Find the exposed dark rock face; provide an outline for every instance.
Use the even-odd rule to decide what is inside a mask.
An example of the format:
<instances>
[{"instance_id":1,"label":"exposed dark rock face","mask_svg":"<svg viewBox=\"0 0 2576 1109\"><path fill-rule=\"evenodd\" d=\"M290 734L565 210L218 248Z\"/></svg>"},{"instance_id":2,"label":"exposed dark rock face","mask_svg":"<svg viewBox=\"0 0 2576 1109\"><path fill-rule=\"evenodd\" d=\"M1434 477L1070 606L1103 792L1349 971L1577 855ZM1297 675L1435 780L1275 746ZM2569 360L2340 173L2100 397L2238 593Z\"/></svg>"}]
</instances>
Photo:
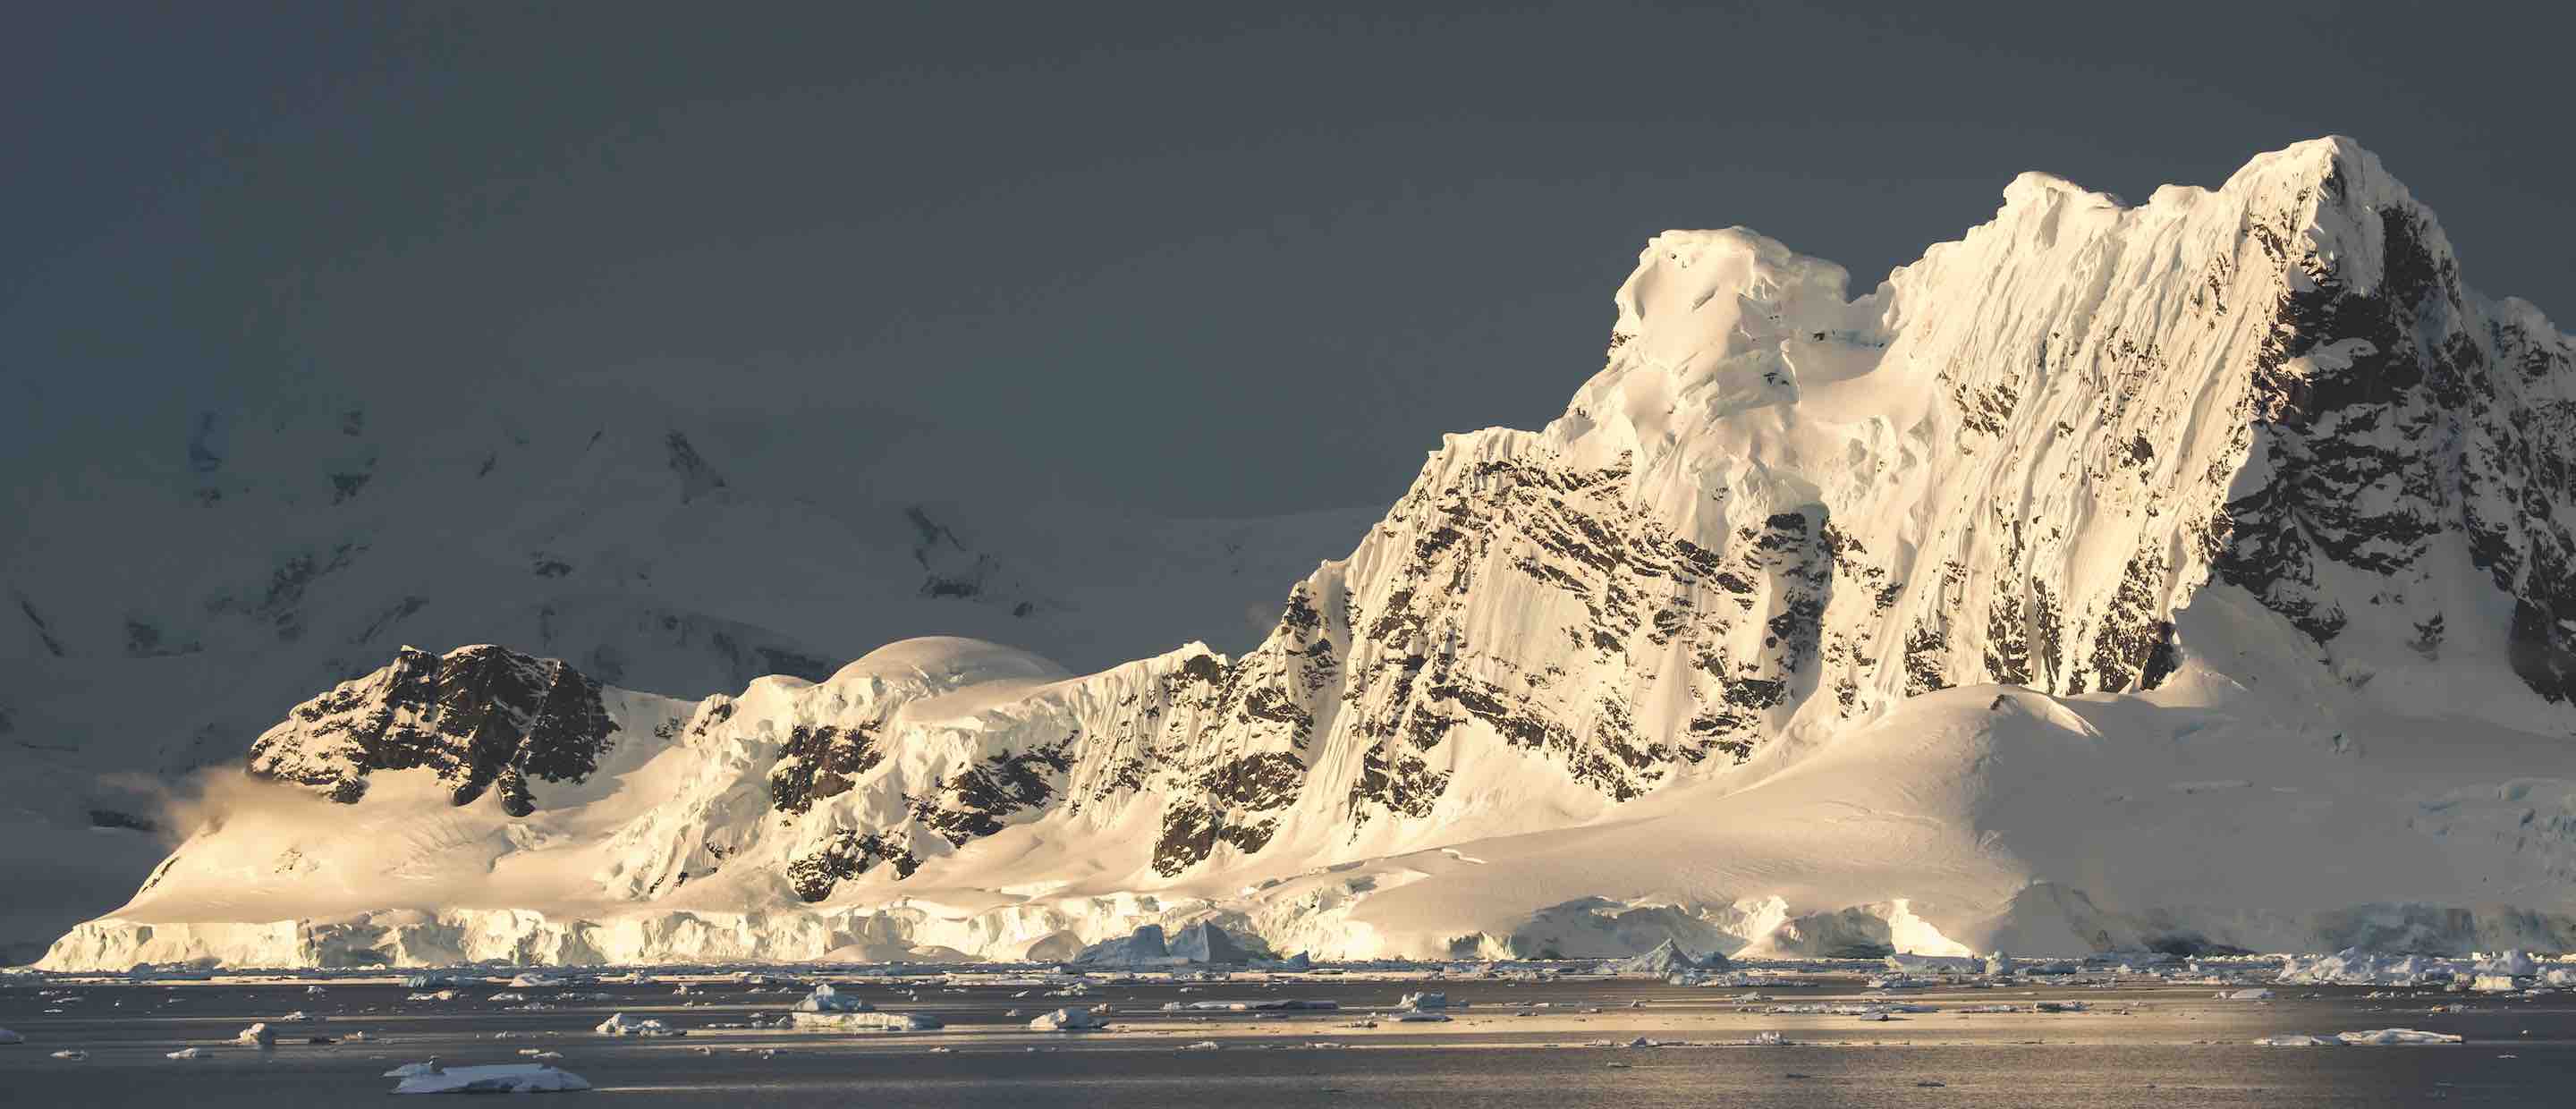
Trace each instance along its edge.
<instances>
[{"instance_id":1,"label":"exposed dark rock face","mask_svg":"<svg viewBox=\"0 0 2576 1109\"><path fill-rule=\"evenodd\" d=\"M2518 318L2491 319L2472 307L2432 214L2410 203L2371 206L2349 196L2349 167L2339 164L2318 185L2315 220L2376 233L2377 261L2295 251L2296 210L2257 230L2258 242L2303 280L2289 282L2274 299L2272 332L2252 368L2253 462L2268 478L2227 504L2216 573L2246 588L2330 651L2357 603L2409 605L2419 654L2437 651L2448 615L2405 600L2410 591L2428 594L2434 541L2447 530L2464 533L2472 560L2510 600L2509 661L2528 685L2553 702L2576 696L2576 550L2566 519L2576 500L2576 406L2566 395L2576 357L2562 338L2543 339ZM2328 567L2388 583L2376 596L2346 597L2319 584Z\"/></svg>"},{"instance_id":2,"label":"exposed dark rock face","mask_svg":"<svg viewBox=\"0 0 2576 1109\"><path fill-rule=\"evenodd\" d=\"M891 862L898 878L908 877L919 867L919 860L911 853L883 835L842 830L818 850L794 860L788 866L787 879L802 901L813 902L823 901L840 881L860 875L883 862Z\"/></svg>"},{"instance_id":3,"label":"exposed dark rock face","mask_svg":"<svg viewBox=\"0 0 2576 1109\"><path fill-rule=\"evenodd\" d=\"M865 722L848 727L798 724L792 728L768 777L771 808L783 813L804 813L813 803L848 791L852 778L875 768L885 757L876 742L881 722Z\"/></svg>"},{"instance_id":4,"label":"exposed dark rock face","mask_svg":"<svg viewBox=\"0 0 2576 1109\"><path fill-rule=\"evenodd\" d=\"M432 768L460 806L496 789L506 812L523 816L535 810L528 781L581 781L594 771L614 729L597 684L559 661L533 658L490 646L476 646L437 656L406 646L388 666L296 707L287 721L260 737L251 749L247 769L256 776L311 786L337 802L354 803L364 796L369 772Z\"/></svg>"}]
</instances>

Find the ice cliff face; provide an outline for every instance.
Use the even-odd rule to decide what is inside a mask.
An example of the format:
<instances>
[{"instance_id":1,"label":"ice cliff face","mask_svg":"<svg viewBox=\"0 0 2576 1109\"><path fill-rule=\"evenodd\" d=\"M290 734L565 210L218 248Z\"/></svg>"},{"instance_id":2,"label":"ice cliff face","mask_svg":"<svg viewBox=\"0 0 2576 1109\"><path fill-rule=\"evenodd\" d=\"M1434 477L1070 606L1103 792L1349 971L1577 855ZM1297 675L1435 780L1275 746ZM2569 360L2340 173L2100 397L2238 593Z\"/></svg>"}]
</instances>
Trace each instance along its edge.
<instances>
[{"instance_id":1,"label":"ice cliff face","mask_svg":"<svg viewBox=\"0 0 2576 1109\"><path fill-rule=\"evenodd\" d=\"M2435 691L2497 734L2565 733L2576 683L2576 581L2569 530L2576 349L2528 304L2470 293L2435 218L2358 145L2328 138L2259 157L2216 190L2167 186L2136 208L2037 173L2014 180L1996 217L1853 299L1842 270L1743 229L1658 235L1618 294L1607 362L1547 429L1453 435L1353 552L1292 586L1271 635L1241 658L1192 647L1081 677L988 643L913 640L870 655L818 684L778 677L686 707L601 691L572 668L479 647L438 659L417 652L304 706L254 747L251 770L365 809L369 776L425 767L462 807L493 787L504 819L546 814L549 782L584 783L603 749L652 760L631 813L572 789L564 817L587 830L568 915L604 919L773 910L831 922L759 952L808 957L873 936L1005 956L1190 913L1331 954L1426 953L1452 939L1514 951L1568 914L1617 921L1650 910L1701 924L1660 935L1698 946L1784 948L1849 926L1889 943L1953 932L2094 944L2220 931L2148 890L2058 890L2036 847L1963 846L1956 881L1712 878L1701 854L1663 859L1667 877L1558 886L1569 897L1504 905L1483 889L1394 917L1386 887L1438 877L1414 853L1554 833L1567 843L1692 797L1745 798L1904 716L1984 702L1924 696L1956 686L2008 685L2098 706L2039 713L2031 727L2100 739L2099 715L2213 706L2273 674L2271 716L2415 714ZM2271 942L2380 896L2336 889L2238 920L2238 939ZM2544 881L2519 910L2545 930L2575 906L2576 851L2522 858ZM1951 830L1974 840L1995 809L1968 789ZM200 836L155 878L177 889L194 853L233 850ZM105 921L66 960L122 947ZM2387 892L2398 917L2453 894ZM1316 878L1375 859L1368 881ZM1771 850L1718 839L1708 852Z\"/></svg>"}]
</instances>

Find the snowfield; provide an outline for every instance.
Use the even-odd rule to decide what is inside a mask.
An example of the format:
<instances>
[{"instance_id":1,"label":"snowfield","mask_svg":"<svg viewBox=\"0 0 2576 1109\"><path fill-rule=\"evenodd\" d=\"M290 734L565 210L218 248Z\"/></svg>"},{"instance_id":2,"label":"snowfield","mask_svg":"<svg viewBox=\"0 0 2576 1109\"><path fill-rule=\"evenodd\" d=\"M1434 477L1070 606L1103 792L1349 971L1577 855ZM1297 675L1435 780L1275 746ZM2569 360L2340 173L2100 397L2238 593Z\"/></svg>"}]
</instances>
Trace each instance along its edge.
<instances>
[{"instance_id":1,"label":"snowfield","mask_svg":"<svg viewBox=\"0 0 2576 1109\"><path fill-rule=\"evenodd\" d=\"M2576 350L2530 305L2469 292L2432 214L2349 139L2322 139L2259 157L2217 190L2167 186L2136 208L2039 173L2014 180L1996 217L1854 299L1842 270L1743 229L1659 235L1619 293L1608 363L1546 429L1452 435L1354 551L1291 584L1268 638L1238 657L1197 644L1087 674L977 638L903 639L827 675L769 676L695 703L627 690L614 677L497 646L414 651L315 696L250 744L249 771L124 906L56 940L40 965L63 970L164 962L323 966L853 959L1065 959L1148 926L1212 925L1251 954L1343 959L1639 955L1661 946L1726 955L2053 955L2129 948L2450 952L2576 948L2576 538L2576 476L2552 462L2576 445Z\"/></svg>"}]
</instances>

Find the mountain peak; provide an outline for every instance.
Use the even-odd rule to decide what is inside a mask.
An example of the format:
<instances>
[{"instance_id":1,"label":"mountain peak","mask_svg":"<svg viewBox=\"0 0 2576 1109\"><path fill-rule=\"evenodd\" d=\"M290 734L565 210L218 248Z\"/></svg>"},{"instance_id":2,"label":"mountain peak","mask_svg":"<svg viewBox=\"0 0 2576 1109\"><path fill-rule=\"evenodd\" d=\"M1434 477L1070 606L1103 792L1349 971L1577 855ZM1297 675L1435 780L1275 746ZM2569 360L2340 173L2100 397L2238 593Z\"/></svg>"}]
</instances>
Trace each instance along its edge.
<instances>
[{"instance_id":1,"label":"mountain peak","mask_svg":"<svg viewBox=\"0 0 2576 1109\"><path fill-rule=\"evenodd\" d=\"M2459 948L2576 935L2576 841L2532 812L2576 814L2576 784L2528 778L2534 752L2563 756L2576 703L2576 425L2570 345L2533 312L2469 293L2434 219L2357 143L2329 137L2257 157L2219 189L2165 188L2137 208L2044 174L2016 177L1999 215L1853 297L1843 268L1741 227L1656 235L1622 287L1608 356L1547 429L1452 436L1349 554L1290 584L1269 637L1237 657L1189 647L1078 677L977 639L905 640L818 684L771 680L691 705L585 686L579 674L519 655L414 656L300 709L254 751L254 767L489 847L447 886L409 884L345 836L267 842L238 821L173 861L127 912L64 941L49 966L194 957L251 932L184 928L246 878L224 858L324 860L401 910L428 900L453 919L375 918L331 934L368 954L452 934L494 951L571 950L587 961L823 954L859 934L1008 958L1204 922L1335 957L1561 954L1946 952L2188 944L2299 951L2367 943L2401 920L2407 943ZM344 786L370 765L428 767L467 785L540 769L539 755L587 775L589 790L555 783L539 810ZM548 874L548 917L468 915L511 872ZM320 918L339 908L278 885L263 911ZM566 742L528 740L560 701ZM2324 855L2377 859L2368 869L2304 866Z\"/></svg>"}]
</instances>

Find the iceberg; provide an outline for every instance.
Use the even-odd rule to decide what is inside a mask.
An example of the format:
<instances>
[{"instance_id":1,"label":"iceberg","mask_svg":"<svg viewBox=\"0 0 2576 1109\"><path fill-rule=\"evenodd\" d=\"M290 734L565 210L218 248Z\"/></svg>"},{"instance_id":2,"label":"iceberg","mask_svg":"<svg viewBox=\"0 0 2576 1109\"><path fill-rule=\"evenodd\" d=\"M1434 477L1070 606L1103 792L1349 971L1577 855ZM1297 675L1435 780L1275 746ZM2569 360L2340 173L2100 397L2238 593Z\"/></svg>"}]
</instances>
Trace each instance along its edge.
<instances>
[{"instance_id":1,"label":"iceberg","mask_svg":"<svg viewBox=\"0 0 2576 1109\"><path fill-rule=\"evenodd\" d=\"M1649 951L1620 962L1614 968L1615 973L1645 975L1667 979L1677 973L1698 970L1722 970L1730 968L1732 964L1724 955L1713 952L1705 956L1697 956L1680 947L1674 940L1668 938Z\"/></svg>"},{"instance_id":2,"label":"iceberg","mask_svg":"<svg viewBox=\"0 0 2576 1109\"><path fill-rule=\"evenodd\" d=\"M794 1011L802 1013L861 1013L873 1011L875 1007L866 1001L855 996L842 993L829 984L820 984L794 1006Z\"/></svg>"},{"instance_id":3,"label":"iceberg","mask_svg":"<svg viewBox=\"0 0 2576 1109\"><path fill-rule=\"evenodd\" d=\"M672 1028L659 1019L631 1018L620 1012L614 1014L595 1027L595 1031L604 1034L619 1036L653 1037L686 1035L685 1030Z\"/></svg>"},{"instance_id":4,"label":"iceberg","mask_svg":"<svg viewBox=\"0 0 2576 1109\"><path fill-rule=\"evenodd\" d=\"M1096 1013L1091 1010L1082 1008L1060 1008L1034 1018L1029 1024L1030 1029L1041 1031L1081 1031L1104 1029L1107 1023Z\"/></svg>"},{"instance_id":5,"label":"iceberg","mask_svg":"<svg viewBox=\"0 0 2576 1109\"><path fill-rule=\"evenodd\" d=\"M2458 1044L2463 1042L2463 1036L2399 1028L2339 1033L2337 1039L2344 1044L2358 1046L2420 1045Z\"/></svg>"},{"instance_id":6,"label":"iceberg","mask_svg":"<svg viewBox=\"0 0 2576 1109\"><path fill-rule=\"evenodd\" d=\"M817 1030L888 1031L896 1032L934 1030L944 1027L943 1022L926 1014L886 1012L865 1009L861 1010L817 1012L803 1011L791 1013L788 1018L792 1027Z\"/></svg>"}]
</instances>

